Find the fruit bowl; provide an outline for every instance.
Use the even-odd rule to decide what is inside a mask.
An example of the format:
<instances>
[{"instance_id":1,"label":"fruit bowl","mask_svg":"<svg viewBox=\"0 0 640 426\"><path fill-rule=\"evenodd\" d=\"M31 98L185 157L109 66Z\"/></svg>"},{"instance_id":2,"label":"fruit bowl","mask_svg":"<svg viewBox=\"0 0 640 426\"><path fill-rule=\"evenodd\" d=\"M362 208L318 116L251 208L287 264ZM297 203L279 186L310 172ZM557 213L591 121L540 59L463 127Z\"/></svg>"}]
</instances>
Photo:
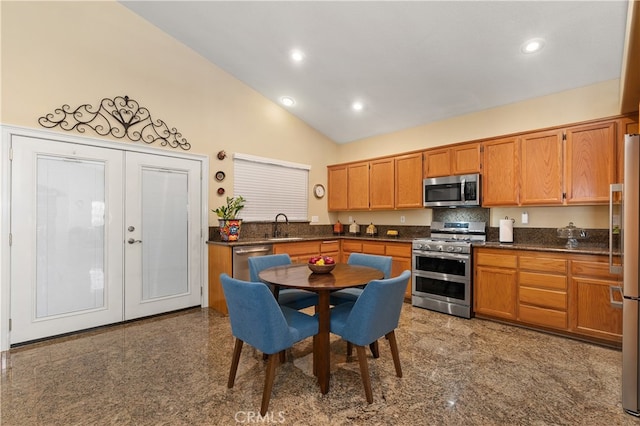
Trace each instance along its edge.
<instances>
[{"instance_id":1,"label":"fruit bowl","mask_svg":"<svg viewBox=\"0 0 640 426\"><path fill-rule=\"evenodd\" d=\"M333 264L327 264L319 265L311 263L307 263L310 270L314 273L323 274L331 272L335 267L335 263Z\"/></svg>"}]
</instances>

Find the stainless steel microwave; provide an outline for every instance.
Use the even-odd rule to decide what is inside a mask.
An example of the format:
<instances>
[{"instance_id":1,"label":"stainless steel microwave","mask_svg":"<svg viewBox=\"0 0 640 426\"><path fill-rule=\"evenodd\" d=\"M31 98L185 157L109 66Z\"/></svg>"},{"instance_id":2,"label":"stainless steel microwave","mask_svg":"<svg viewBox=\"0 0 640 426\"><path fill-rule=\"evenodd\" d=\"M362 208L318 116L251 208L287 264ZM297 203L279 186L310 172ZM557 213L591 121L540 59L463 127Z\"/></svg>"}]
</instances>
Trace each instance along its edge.
<instances>
[{"instance_id":1,"label":"stainless steel microwave","mask_svg":"<svg viewBox=\"0 0 640 426\"><path fill-rule=\"evenodd\" d=\"M424 207L469 207L480 206L481 202L480 193L481 193L480 174L471 174L469 175L460 175L430 178L424 179L423 184L424 189L423 194Z\"/></svg>"}]
</instances>

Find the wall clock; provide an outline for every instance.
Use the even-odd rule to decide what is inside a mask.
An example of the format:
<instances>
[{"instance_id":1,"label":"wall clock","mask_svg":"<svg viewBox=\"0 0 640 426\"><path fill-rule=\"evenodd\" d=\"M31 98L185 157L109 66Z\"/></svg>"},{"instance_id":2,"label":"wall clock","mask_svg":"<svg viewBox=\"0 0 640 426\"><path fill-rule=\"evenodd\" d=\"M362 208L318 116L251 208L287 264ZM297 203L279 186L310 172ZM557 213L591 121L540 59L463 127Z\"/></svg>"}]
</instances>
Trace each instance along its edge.
<instances>
[{"instance_id":1,"label":"wall clock","mask_svg":"<svg viewBox=\"0 0 640 426\"><path fill-rule=\"evenodd\" d=\"M313 189L314 196L319 199L324 197L325 193L325 189L323 185L321 184L316 184Z\"/></svg>"}]
</instances>

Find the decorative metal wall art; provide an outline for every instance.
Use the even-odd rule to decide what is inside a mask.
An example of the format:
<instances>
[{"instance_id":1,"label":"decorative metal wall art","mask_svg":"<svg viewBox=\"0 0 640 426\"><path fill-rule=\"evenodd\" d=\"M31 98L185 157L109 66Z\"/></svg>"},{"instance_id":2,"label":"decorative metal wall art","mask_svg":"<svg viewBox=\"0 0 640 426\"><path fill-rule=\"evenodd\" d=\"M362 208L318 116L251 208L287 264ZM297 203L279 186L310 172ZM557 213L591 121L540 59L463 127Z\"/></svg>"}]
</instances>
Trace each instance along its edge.
<instances>
[{"instance_id":1,"label":"decorative metal wall art","mask_svg":"<svg viewBox=\"0 0 640 426\"><path fill-rule=\"evenodd\" d=\"M192 147L176 128L169 128L165 122L159 119L153 120L147 108L140 107L138 102L127 97L118 96L113 99L103 98L99 106L94 108L91 104L84 104L79 106L74 110L67 104L38 119L39 124L50 129L59 126L64 130L70 131L75 130L83 134L89 127L101 136L110 135L117 138L127 137L132 141L142 141L149 144L159 141L161 146L179 147L186 151Z\"/></svg>"}]
</instances>

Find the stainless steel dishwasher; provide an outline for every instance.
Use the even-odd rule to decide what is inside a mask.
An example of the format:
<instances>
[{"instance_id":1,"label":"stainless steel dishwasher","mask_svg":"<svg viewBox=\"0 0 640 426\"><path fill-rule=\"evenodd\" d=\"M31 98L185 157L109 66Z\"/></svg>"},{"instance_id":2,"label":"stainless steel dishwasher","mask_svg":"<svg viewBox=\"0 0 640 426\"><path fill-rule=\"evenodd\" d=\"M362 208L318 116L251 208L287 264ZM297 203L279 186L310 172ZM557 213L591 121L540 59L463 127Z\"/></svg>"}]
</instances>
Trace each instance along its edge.
<instances>
[{"instance_id":1,"label":"stainless steel dishwasher","mask_svg":"<svg viewBox=\"0 0 640 426\"><path fill-rule=\"evenodd\" d=\"M268 245L244 246L234 247L232 257L232 273L234 278L247 281L250 281L248 259L251 257L269 255L273 253L273 245L267 244Z\"/></svg>"}]
</instances>

